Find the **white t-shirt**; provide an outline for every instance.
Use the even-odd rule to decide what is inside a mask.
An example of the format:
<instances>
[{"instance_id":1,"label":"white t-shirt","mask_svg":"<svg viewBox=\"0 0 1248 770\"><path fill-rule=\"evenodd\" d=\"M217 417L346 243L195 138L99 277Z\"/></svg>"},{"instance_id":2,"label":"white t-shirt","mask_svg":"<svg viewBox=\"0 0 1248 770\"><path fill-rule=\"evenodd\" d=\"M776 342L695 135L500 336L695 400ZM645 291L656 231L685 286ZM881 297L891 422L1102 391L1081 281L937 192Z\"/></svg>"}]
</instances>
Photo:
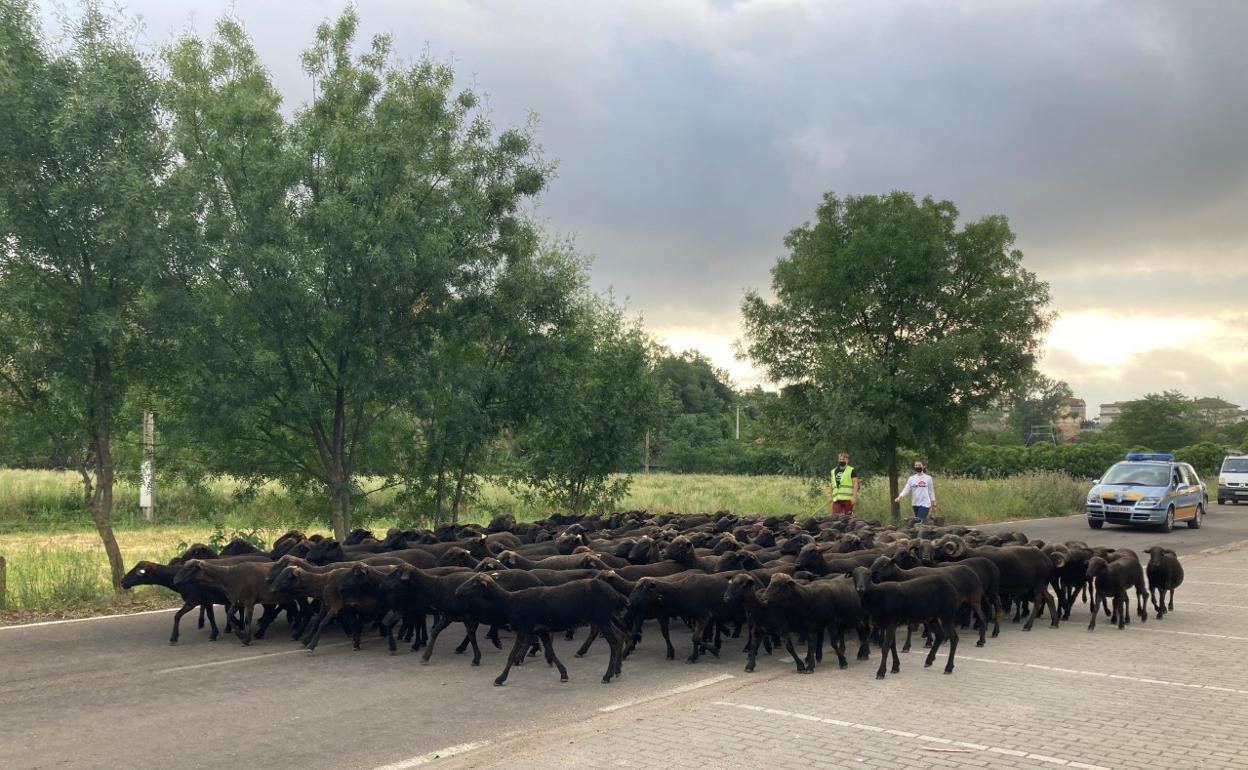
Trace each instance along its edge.
<instances>
[{"instance_id":1,"label":"white t-shirt","mask_svg":"<svg viewBox=\"0 0 1248 770\"><path fill-rule=\"evenodd\" d=\"M904 496L912 492L912 505L930 508L935 501L933 481L932 477L925 473L915 473L908 478L898 496Z\"/></svg>"}]
</instances>

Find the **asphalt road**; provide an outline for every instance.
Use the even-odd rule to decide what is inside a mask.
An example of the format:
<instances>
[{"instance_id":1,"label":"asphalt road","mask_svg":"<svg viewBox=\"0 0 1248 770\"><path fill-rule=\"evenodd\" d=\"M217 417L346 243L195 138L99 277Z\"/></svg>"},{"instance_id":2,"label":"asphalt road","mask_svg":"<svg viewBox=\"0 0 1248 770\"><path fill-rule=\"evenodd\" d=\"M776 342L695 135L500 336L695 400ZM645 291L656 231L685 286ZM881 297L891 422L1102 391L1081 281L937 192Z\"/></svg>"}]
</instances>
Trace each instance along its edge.
<instances>
[{"instance_id":1,"label":"asphalt road","mask_svg":"<svg viewBox=\"0 0 1248 770\"><path fill-rule=\"evenodd\" d=\"M1212 500L1200 529L1194 530L1179 522L1171 533L1162 533L1154 529L1124 527L1107 524L1100 530L1091 530L1084 515L1045 519L1039 519L980 526L983 531L1021 531L1031 538L1054 542L1080 540L1090 544L1129 548L1139 551L1155 544L1162 544L1182 555L1242 540L1248 540L1248 505L1220 505Z\"/></svg>"},{"instance_id":2,"label":"asphalt road","mask_svg":"<svg viewBox=\"0 0 1248 770\"><path fill-rule=\"evenodd\" d=\"M598 682L606 664L606 648L599 643L584 660L572 658L576 642L556 643L573 680L561 685L555 672L536 660L513 671L505 688L490 684L502 666L504 654L486 645L481 668L471 668L467 656L453 654L454 628L440 639L431 664L423 667L413 654L387 655L383 640L370 636L358 653L340 636L328 634L316 653L307 653L286 638L285 623L274 624L271 637L244 649L231 638L212 644L187 615L179 646L167 645L172 611L159 613L0 629L0 768L166 767L175 763L204 768L382 768L399 770L427 762L427 753L450 747L464 751L563 725L573 729L590 719L651 708L704 686L709 691L746 682L735 645L723 660L706 659L695 665L663 659L657 636L651 633L625 665L622 680L606 686ZM1004 525L1049 540L1076 539L1139 548L1162 541L1185 553L1248 539L1248 507L1214 506L1200 531L1177 530L1168 535L1111 528L1094 532L1078 517ZM773 661L749 682L766 682L791 670ZM687 639L674 633L679 657L687 653Z\"/></svg>"}]
</instances>

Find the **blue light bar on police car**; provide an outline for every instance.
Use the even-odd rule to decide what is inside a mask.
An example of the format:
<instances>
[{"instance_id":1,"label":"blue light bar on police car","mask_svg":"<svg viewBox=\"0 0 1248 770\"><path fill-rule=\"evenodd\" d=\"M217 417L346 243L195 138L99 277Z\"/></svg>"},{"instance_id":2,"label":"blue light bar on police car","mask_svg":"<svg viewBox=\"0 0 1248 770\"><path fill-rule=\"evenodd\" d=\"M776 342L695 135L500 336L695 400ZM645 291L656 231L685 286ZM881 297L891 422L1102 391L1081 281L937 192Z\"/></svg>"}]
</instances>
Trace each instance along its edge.
<instances>
[{"instance_id":1,"label":"blue light bar on police car","mask_svg":"<svg viewBox=\"0 0 1248 770\"><path fill-rule=\"evenodd\" d=\"M1175 457L1171 453L1130 453L1126 455L1126 460L1131 461L1173 461Z\"/></svg>"}]
</instances>

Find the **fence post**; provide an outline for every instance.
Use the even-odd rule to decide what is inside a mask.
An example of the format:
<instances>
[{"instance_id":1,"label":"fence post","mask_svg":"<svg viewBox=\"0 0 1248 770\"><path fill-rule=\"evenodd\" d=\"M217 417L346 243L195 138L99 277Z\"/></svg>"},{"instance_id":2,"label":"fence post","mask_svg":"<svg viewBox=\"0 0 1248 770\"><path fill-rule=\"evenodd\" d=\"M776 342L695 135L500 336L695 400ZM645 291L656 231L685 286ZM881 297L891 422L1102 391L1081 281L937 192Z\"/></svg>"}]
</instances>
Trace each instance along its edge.
<instances>
[{"instance_id":1,"label":"fence post","mask_svg":"<svg viewBox=\"0 0 1248 770\"><path fill-rule=\"evenodd\" d=\"M6 609L6 592L7 584L6 561L4 557L0 554L0 610Z\"/></svg>"}]
</instances>

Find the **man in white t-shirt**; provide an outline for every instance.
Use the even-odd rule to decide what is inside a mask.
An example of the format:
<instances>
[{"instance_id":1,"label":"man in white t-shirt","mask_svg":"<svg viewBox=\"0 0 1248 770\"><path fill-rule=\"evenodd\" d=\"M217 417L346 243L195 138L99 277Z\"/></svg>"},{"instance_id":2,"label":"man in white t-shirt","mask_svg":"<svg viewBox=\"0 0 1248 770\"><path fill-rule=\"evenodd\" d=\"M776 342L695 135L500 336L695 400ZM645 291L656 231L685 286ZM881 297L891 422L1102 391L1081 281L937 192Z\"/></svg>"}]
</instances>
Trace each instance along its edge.
<instances>
[{"instance_id":1,"label":"man in white t-shirt","mask_svg":"<svg viewBox=\"0 0 1248 770\"><path fill-rule=\"evenodd\" d=\"M894 502L899 503L902 497L910 494L915 518L921 523L925 522L930 511L935 507L936 501L932 477L926 473L924 463L920 461L916 461L914 468L915 473L909 477Z\"/></svg>"}]
</instances>

